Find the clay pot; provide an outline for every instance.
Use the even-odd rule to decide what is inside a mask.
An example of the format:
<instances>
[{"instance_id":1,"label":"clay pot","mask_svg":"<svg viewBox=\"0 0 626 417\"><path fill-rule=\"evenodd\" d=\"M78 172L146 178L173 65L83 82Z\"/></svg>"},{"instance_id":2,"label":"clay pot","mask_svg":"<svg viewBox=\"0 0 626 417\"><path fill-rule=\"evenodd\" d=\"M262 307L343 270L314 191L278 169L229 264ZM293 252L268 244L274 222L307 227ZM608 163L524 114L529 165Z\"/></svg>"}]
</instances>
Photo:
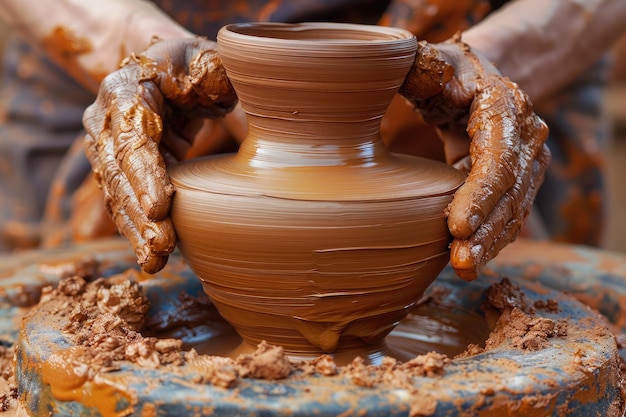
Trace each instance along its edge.
<instances>
[{"instance_id":1,"label":"clay pot","mask_svg":"<svg viewBox=\"0 0 626 417\"><path fill-rule=\"evenodd\" d=\"M227 25L218 34L219 54L248 118L248 135L237 153L185 162L170 172L177 189L171 211L181 251L223 317L232 324L245 341L255 345L263 340L284 346L289 353L330 352L350 346L380 342L406 314L447 263L450 237L442 212L465 177L457 171L440 162L389 153L379 138L380 120L415 59L416 39L407 31L386 27L320 23L294 24L255 23Z\"/></svg>"}]
</instances>

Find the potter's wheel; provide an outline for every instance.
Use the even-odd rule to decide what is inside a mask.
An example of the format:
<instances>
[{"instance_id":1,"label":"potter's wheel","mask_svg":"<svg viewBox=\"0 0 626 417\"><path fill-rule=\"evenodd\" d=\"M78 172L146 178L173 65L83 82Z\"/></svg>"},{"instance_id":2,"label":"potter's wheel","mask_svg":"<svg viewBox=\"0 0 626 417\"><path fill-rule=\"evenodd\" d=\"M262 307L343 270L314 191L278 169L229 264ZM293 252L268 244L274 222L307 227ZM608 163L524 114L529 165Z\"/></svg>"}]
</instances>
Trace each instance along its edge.
<instances>
[{"instance_id":1,"label":"potter's wheel","mask_svg":"<svg viewBox=\"0 0 626 417\"><path fill-rule=\"evenodd\" d=\"M452 347L451 355L461 345L485 338L481 307L487 288L499 282L504 274L521 288L530 302L557 301L559 310L539 309L538 316L558 321L568 321L567 335L552 338L546 346L537 350L516 349L506 342L489 351L450 361L442 375L415 378L411 389L382 384L369 388L355 385L347 376L302 377L297 374L276 382L243 378L234 390L191 382L183 367L175 372L143 368L127 363L116 371L99 375L98 386L111 388L90 406L74 401L61 401L53 396L48 385L41 382L40 367L53 351L70 347L61 330L64 324L60 321L57 326L40 326L46 314L45 305L39 307L24 321L17 364L19 387L28 410L35 415L148 415L169 416L214 414L219 415L370 415L375 416L408 415L410 406L417 396L436 402L436 409L423 409L430 416L497 415L621 415L620 376L614 337L606 331L604 319L561 291L587 293L588 300L601 299L601 305L610 308L605 314L619 326L622 310L619 303L626 286L625 258L575 247L549 245L535 252L533 243L518 242L492 265L479 280L469 283L457 279L451 270L445 269L429 291L441 306L454 306L449 316L437 310L431 315L415 310L388 338L389 352L397 352L411 338L420 349ZM68 263L75 261L78 254L91 254L99 259L102 275L113 274L135 264L125 241L107 241L83 246L79 249L27 254L0 263L0 305L2 312L0 327L5 343L17 341L18 318L23 311L17 304L27 305L45 283L56 283ZM174 321L181 290L192 296L201 296L200 284L178 256L173 256L165 270L142 283L153 306L149 316L165 322ZM220 354L219 349L231 349L237 342L228 326L215 317L213 322L204 325L195 333L187 328L167 330L193 344L208 346L208 353ZM472 314L473 331L448 321ZM399 355L425 353L408 351ZM138 272L137 279L148 278ZM560 290L549 289L545 283Z\"/></svg>"}]
</instances>

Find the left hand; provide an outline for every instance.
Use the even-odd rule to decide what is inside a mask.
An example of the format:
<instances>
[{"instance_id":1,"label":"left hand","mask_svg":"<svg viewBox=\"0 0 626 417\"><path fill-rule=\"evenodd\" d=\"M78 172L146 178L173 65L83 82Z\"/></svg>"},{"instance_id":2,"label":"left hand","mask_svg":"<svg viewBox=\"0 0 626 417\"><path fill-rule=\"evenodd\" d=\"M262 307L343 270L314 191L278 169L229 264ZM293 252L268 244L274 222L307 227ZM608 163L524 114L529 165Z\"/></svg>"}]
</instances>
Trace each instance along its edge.
<instances>
[{"instance_id":1,"label":"left hand","mask_svg":"<svg viewBox=\"0 0 626 417\"><path fill-rule=\"evenodd\" d=\"M465 280L474 280L484 265L509 243L515 240L531 209L534 199L550 160L550 152L545 144L548 134L547 125L534 112L529 98L516 84L505 77L489 62L455 36L446 42L437 44L419 43L416 61L400 90L401 94L411 102L427 123L437 126L449 162L468 174L465 183L456 193L445 213L450 231L454 238L451 247L451 263L458 275Z\"/></svg>"},{"instance_id":2,"label":"left hand","mask_svg":"<svg viewBox=\"0 0 626 417\"><path fill-rule=\"evenodd\" d=\"M172 197L175 190L170 180L166 164L185 159L196 142L207 118L215 119L223 116L235 107L237 99L219 59L216 43L200 37L189 37L177 39L156 40L138 56L133 55L123 63L120 69L109 74L101 84L97 100L84 111L83 121L86 131L85 152L91 164L95 177L104 193L106 207L119 232L129 240L135 251L139 264L144 271L154 274L163 268L176 243L176 235L169 216Z\"/></svg>"}]
</instances>

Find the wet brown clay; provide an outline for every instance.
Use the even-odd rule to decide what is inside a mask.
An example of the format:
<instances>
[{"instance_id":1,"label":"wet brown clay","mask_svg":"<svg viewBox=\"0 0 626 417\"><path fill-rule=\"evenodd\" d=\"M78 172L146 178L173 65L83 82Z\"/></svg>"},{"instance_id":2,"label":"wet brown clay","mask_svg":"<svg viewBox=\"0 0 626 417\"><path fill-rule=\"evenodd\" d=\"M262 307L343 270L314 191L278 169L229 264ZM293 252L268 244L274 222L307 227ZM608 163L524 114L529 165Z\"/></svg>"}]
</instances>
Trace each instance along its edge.
<instances>
[{"instance_id":1,"label":"wet brown clay","mask_svg":"<svg viewBox=\"0 0 626 417\"><path fill-rule=\"evenodd\" d=\"M448 262L450 237L442 212L465 177L461 173L439 162L389 153L379 138L380 120L415 59L416 41L412 34L402 30L375 26L318 23L312 24L241 24L224 27L218 35L218 51L247 116L249 132L238 153L186 162L170 171L176 189L171 212L181 251L222 315L234 326L246 342L255 345L264 340L284 347L290 354L314 354L380 343L416 301Z\"/></svg>"}]
</instances>

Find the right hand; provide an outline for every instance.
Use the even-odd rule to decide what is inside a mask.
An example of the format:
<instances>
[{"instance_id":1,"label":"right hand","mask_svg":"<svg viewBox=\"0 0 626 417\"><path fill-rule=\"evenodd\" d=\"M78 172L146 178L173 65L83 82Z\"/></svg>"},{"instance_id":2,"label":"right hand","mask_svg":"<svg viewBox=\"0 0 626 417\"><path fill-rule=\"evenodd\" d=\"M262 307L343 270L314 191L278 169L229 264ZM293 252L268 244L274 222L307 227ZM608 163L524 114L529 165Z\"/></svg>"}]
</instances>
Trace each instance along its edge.
<instances>
[{"instance_id":1,"label":"right hand","mask_svg":"<svg viewBox=\"0 0 626 417\"><path fill-rule=\"evenodd\" d=\"M167 173L166 163L182 160L193 143L195 134L202 124L203 119L221 117L233 109L237 99L216 52L216 42L197 37L153 42L143 53L126 59L120 69L108 75L101 84L97 99L83 114L83 123L86 130L85 151L97 180L104 193L106 207L119 232L129 240L135 251L139 264L144 271L154 273L162 269L175 246L176 237L169 215L174 188Z\"/></svg>"},{"instance_id":2,"label":"right hand","mask_svg":"<svg viewBox=\"0 0 626 417\"><path fill-rule=\"evenodd\" d=\"M484 265L504 247L516 239L531 210L534 199L550 161L550 152L545 144L548 134L548 126L535 112L528 96L515 84L501 74L493 64L461 41L459 35L445 42L432 45L424 41L419 43L416 61L399 92L414 105L426 122L436 126L443 141L447 161L468 174L466 180L458 190L445 212L449 229L454 238L451 247L450 261L458 276L467 280L476 279Z\"/></svg>"}]
</instances>

